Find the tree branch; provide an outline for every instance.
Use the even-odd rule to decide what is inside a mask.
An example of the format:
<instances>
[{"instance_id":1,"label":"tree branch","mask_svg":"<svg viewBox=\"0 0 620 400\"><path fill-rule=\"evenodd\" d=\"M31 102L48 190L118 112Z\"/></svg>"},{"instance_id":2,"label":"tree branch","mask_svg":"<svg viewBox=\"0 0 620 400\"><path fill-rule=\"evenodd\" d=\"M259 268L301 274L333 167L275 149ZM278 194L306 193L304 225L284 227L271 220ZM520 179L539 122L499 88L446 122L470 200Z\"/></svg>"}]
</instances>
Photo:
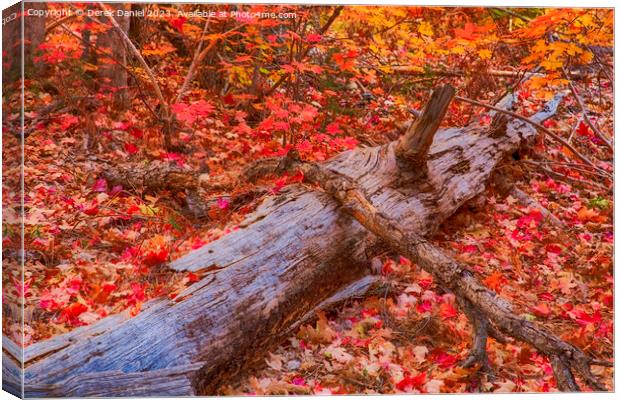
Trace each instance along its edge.
<instances>
[{"instance_id":1,"label":"tree branch","mask_svg":"<svg viewBox=\"0 0 620 400\"><path fill-rule=\"evenodd\" d=\"M410 170L422 172L426 170L426 164L428 152L436 132L447 111L448 107L454 96L455 92L454 87L447 85L434 90L432 94L421 114L414 122L396 144L395 153L403 165Z\"/></svg>"},{"instance_id":2,"label":"tree branch","mask_svg":"<svg viewBox=\"0 0 620 400\"><path fill-rule=\"evenodd\" d=\"M188 70L187 74L176 98L174 103L179 103L182 99L189 84L192 80L194 76L195 71L199 62L201 52L204 41L204 37L208 31L209 26L211 18L210 14L206 22L200 37L200 40L193 57L192 62Z\"/></svg>"},{"instance_id":3,"label":"tree branch","mask_svg":"<svg viewBox=\"0 0 620 400\"><path fill-rule=\"evenodd\" d=\"M613 152L614 148L608 137L599 130L592 122L589 117L587 108L585 105L583 100L577 91L576 88L570 78L566 68L562 67L562 71L564 75L568 82L568 85L574 97L578 103L581 109L583 116L583 120L592 130L598 138L602 141L605 146Z\"/></svg>"}]
</instances>

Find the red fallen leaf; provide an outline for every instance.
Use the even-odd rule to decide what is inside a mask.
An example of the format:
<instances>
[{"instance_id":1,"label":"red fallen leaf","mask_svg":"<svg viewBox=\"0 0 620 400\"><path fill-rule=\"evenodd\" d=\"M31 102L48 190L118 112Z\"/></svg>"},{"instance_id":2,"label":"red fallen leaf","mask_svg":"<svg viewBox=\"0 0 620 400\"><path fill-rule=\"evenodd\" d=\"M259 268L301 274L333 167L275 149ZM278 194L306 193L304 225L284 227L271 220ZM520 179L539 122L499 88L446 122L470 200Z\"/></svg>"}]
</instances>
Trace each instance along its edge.
<instances>
[{"instance_id":1,"label":"red fallen leaf","mask_svg":"<svg viewBox=\"0 0 620 400\"><path fill-rule=\"evenodd\" d=\"M137 139L141 139L143 137L143 133L140 129L133 127L129 129L129 132L133 137Z\"/></svg>"},{"instance_id":2,"label":"red fallen leaf","mask_svg":"<svg viewBox=\"0 0 620 400\"><path fill-rule=\"evenodd\" d=\"M458 315L457 311L454 307L450 302L445 302L440 305L439 313L443 319L447 319L455 317Z\"/></svg>"},{"instance_id":3,"label":"red fallen leaf","mask_svg":"<svg viewBox=\"0 0 620 400\"><path fill-rule=\"evenodd\" d=\"M230 94L230 93L223 97L223 100L224 104L229 105L233 105L236 103L232 94Z\"/></svg>"},{"instance_id":4,"label":"red fallen leaf","mask_svg":"<svg viewBox=\"0 0 620 400\"><path fill-rule=\"evenodd\" d=\"M388 275L393 272L394 272L393 263L393 261L391 260L387 260L383 265L381 269L382 276L383 275Z\"/></svg>"},{"instance_id":5,"label":"red fallen leaf","mask_svg":"<svg viewBox=\"0 0 620 400\"><path fill-rule=\"evenodd\" d=\"M87 306L79 302L75 302L67 307L61 312L60 319L63 321L72 323L76 322L77 317L88 310Z\"/></svg>"},{"instance_id":6,"label":"red fallen leaf","mask_svg":"<svg viewBox=\"0 0 620 400\"><path fill-rule=\"evenodd\" d=\"M60 120L60 126L62 130L66 130L72 126L77 124L79 121L78 117L68 114L65 113L58 116Z\"/></svg>"},{"instance_id":7,"label":"red fallen leaf","mask_svg":"<svg viewBox=\"0 0 620 400\"><path fill-rule=\"evenodd\" d=\"M342 133L339 123L335 122L328 124L326 128L326 132L331 135L335 135L341 133Z\"/></svg>"},{"instance_id":8,"label":"red fallen leaf","mask_svg":"<svg viewBox=\"0 0 620 400\"><path fill-rule=\"evenodd\" d=\"M401 391L407 391L413 389L421 389L426 382L427 378L426 376L426 372L423 372L415 376L412 376L408 373L406 373L404 378L396 384L396 388Z\"/></svg>"},{"instance_id":9,"label":"red fallen leaf","mask_svg":"<svg viewBox=\"0 0 620 400\"><path fill-rule=\"evenodd\" d=\"M606 294L604 295L602 300L604 305L605 305L608 307L612 307L613 305L613 294Z\"/></svg>"},{"instance_id":10,"label":"red fallen leaf","mask_svg":"<svg viewBox=\"0 0 620 400\"><path fill-rule=\"evenodd\" d=\"M583 121L581 121L576 132L578 134L582 136L586 136L587 137L591 136L591 134L588 125Z\"/></svg>"},{"instance_id":11,"label":"red fallen leaf","mask_svg":"<svg viewBox=\"0 0 620 400\"><path fill-rule=\"evenodd\" d=\"M491 117L487 114L486 114L479 118L480 125L489 125L491 121Z\"/></svg>"},{"instance_id":12,"label":"red fallen leaf","mask_svg":"<svg viewBox=\"0 0 620 400\"><path fill-rule=\"evenodd\" d=\"M595 333L595 336L600 338L601 337L613 337L613 323L608 324L606 323L601 323Z\"/></svg>"},{"instance_id":13,"label":"red fallen leaf","mask_svg":"<svg viewBox=\"0 0 620 400\"><path fill-rule=\"evenodd\" d=\"M218 198L217 201L217 205L220 209L224 210L228 208L229 204L229 202L227 199L223 198Z\"/></svg>"},{"instance_id":14,"label":"red fallen leaf","mask_svg":"<svg viewBox=\"0 0 620 400\"><path fill-rule=\"evenodd\" d=\"M161 249L157 251L150 251L144 256L143 262L146 266L150 267L161 264L167 261L169 253L167 249Z\"/></svg>"},{"instance_id":15,"label":"red fallen leaf","mask_svg":"<svg viewBox=\"0 0 620 400\"><path fill-rule=\"evenodd\" d=\"M563 249L559 246L554 244L549 244L545 246L546 251L552 253L560 254L562 250Z\"/></svg>"},{"instance_id":16,"label":"red fallen leaf","mask_svg":"<svg viewBox=\"0 0 620 400\"><path fill-rule=\"evenodd\" d=\"M478 250L477 246L473 245L465 245L467 246L463 246L462 251L465 253L474 253L478 251Z\"/></svg>"},{"instance_id":17,"label":"red fallen leaf","mask_svg":"<svg viewBox=\"0 0 620 400\"><path fill-rule=\"evenodd\" d=\"M556 121L554 120L547 120L543 122L543 126L547 128L552 128L557 126L558 125Z\"/></svg>"},{"instance_id":18,"label":"red fallen leaf","mask_svg":"<svg viewBox=\"0 0 620 400\"><path fill-rule=\"evenodd\" d=\"M201 278L197 275L191 272L190 272L187 277L189 282L192 283L198 282L200 279Z\"/></svg>"},{"instance_id":19,"label":"red fallen leaf","mask_svg":"<svg viewBox=\"0 0 620 400\"><path fill-rule=\"evenodd\" d=\"M111 283L107 283L102 286L103 291L110 293L116 290L117 288L115 284Z\"/></svg>"},{"instance_id":20,"label":"red fallen leaf","mask_svg":"<svg viewBox=\"0 0 620 400\"><path fill-rule=\"evenodd\" d=\"M134 305L139 303L145 300L146 296L144 290L144 286L141 285L137 283L132 283L131 285L131 289L132 291L127 300L127 301L129 305Z\"/></svg>"},{"instance_id":21,"label":"red fallen leaf","mask_svg":"<svg viewBox=\"0 0 620 400\"><path fill-rule=\"evenodd\" d=\"M551 310L549 308L546 303L540 303L538 306L532 307L532 311L537 315L541 317L547 317L551 314Z\"/></svg>"},{"instance_id":22,"label":"red fallen leaf","mask_svg":"<svg viewBox=\"0 0 620 400\"><path fill-rule=\"evenodd\" d=\"M106 192L107 190L107 182L105 178L101 178L97 180L93 186L92 190L95 192Z\"/></svg>"},{"instance_id":23,"label":"red fallen leaf","mask_svg":"<svg viewBox=\"0 0 620 400\"><path fill-rule=\"evenodd\" d=\"M424 278L418 280L418 284L424 289L426 290L430 288L433 282L433 279L431 275L430 277Z\"/></svg>"},{"instance_id":24,"label":"red fallen leaf","mask_svg":"<svg viewBox=\"0 0 620 400\"><path fill-rule=\"evenodd\" d=\"M411 261L407 258L402 256L399 256L399 264L405 266L409 266L411 265Z\"/></svg>"},{"instance_id":25,"label":"red fallen leaf","mask_svg":"<svg viewBox=\"0 0 620 400\"><path fill-rule=\"evenodd\" d=\"M367 318L372 317L378 314L379 312L379 310L375 308L370 308L366 309L363 309L361 312L362 318Z\"/></svg>"},{"instance_id":26,"label":"red fallen leaf","mask_svg":"<svg viewBox=\"0 0 620 400\"><path fill-rule=\"evenodd\" d=\"M483 282L484 282L486 286L492 289L496 292L499 293L506 282L506 280L501 272L497 271L496 271L486 278L485 278Z\"/></svg>"},{"instance_id":27,"label":"red fallen leaf","mask_svg":"<svg viewBox=\"0 0 620 400\"><path fill-rule=\"evenodd\" d=\"M313 150L313 146L312 145L308 140L303 140L301 143L297 144L296 149L300 152L310 152Z\"/></svg>"},{"instance_id":28,"label":"red fallen leaf","mask_svg":"<svg viewBox=\"0 0 620 400\"><path fill-rule=\"evenodd\" d=\"M170 152L161 153L160 158L163 160L171 162L175 162L179 167L183 167L185 163L185 158L182 154Z\"/></svg>"},{"instance_id":29,"label":"red fallen leaf","mask_svg":"<svg viewBox=\"0 0 620 400\"><path fill-rule=\"evenodd\" d=\"M98 207L98 203L95 201L94 201L89 208L86 208L82 211L87 215L92 216L97 215L99 211Z\"/></svg>"},{"instance_id":30,"label":"red fallen leaf","mask_svg":"<svg viewBox=\"0 0 620 400\"><path fill-rule=\"evenodd\" d=\"M124 146L126 152L131 155L135 154L138 152L138 148L135 144L131 143L125 143Z\"/></svg>"},{"instance_id":31,"label":"red fallen leaf","mask_svg":"<svg viewBox=\"0 0 620 400\"><path fill-rule=\"evenodd\" d=\"M456 364L457 360L458 360L456 356L451 355L443 351L440 350L435 352L434 360L439 366L445 369L446 369L450 368Z\"/></svg>"},{"instance_id":32,"label":"red fallen leaf","mask_svg":"<svg viewBox=\"0 0 620 400\"><path fill-rule=\"evenodd\" d=\"M517 222L517 227L522 228L528 228L532 226L532 225L537 226L544 218L542 214L539 210L532 210L527 214L519 218Z\"/></svg>"},{"instance_id":33,"label":"red fallen leaf","mask_svg":"<svg viewBox=\"0 0 620 400\"><path fill-rule=\"evenodd\" d=\"M417 304L416 307L417 312L421 314L432 311L432 303L429 301L425 301Z\"/></svg>"},{"instance_id":34,"label":"red fallen leaf","mask_svg":"<svg viewBox=\"0 0 620 400\"><path fill-rule=\"evenodd\" d=\"M343 139L342 140L342 146L349 150L351 150L355 148L358 144L360 142L356 139L348 136Z\"/></svg>"},{"instance_id":35,"label":"red fallen leaf","mask_svg":"<svg viewBox=\"0 0 620 400\"><path fill-rule=\"evenodd\" d=\"M293 384L299 386L303 386L307 383L306 382L304 378L300 376L296 376L292 381Z\"/></svg>"},{"instance_id":36,"label":"red fallen leaf","mask_svg":"<svg viewBox=\"0 0 620 400\"><path fill-rule=\"evenodd\" d=\"M593 324L596 326L600 324L602 320L602 316L601 315L600 310L596 310L593 314L589 314L582 310L575 310L568 313L579 325L584 326L589 324Z\"/></svg>"},{"instance_id":37,"label":"red fallen leaf","mask_svg":"<svg viewBox=\"0 0 620 400\"><path fill-rule=\"evenodd\" d=\"M70 294L77 294L79 291L82 284L82 280L81 277L75 277L70 280L67 285L67 292Z\"/></svg>"},{"instance_id":38,"label":"red fallen leaf","mask_svg":"<svg viewBox=\"0 0 620 400\"><path fill-rule=\"evenodd\" d=\"M550 293L540 293L542 294L538 294L538 298L542 300L548 301L552 301L556 298Z\"/></svg>"}]
</instances>

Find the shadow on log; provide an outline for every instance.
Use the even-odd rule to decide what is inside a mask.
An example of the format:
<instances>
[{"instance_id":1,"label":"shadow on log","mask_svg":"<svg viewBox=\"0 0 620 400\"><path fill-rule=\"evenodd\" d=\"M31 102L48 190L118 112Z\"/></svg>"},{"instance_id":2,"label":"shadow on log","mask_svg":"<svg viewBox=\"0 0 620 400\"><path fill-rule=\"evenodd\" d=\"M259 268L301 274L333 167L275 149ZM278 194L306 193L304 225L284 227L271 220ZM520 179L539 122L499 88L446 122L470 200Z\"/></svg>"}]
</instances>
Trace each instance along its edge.
<instances>
[{"instance_id":1,"label":"shadow on log","mask_svg":"<svg viewBox=\"0 0 620 400\"><path fill-rule=\"evenodd\" d=\"M146 304L142 312L132 319L123 313L108 317L92 325L27 347L24 351L26 396L92 396L213 394L221 384L231 380L281 342L301 320L341 291L356 290L354 283L366 276L373 250L380 242L377 230L367 229L354 217L343 211L338 195L340 188L334 187L327 193L302 185L293 185L283 189L280 195L267 198L255 212L248 216L239 229L173 262L170 267L178 271L210 270L205 276L174 299L155 299ZM465 202L483 192L494 170L505 158L536 135L536 129L521 121L509 120L503 135L490 135L488 129L475 123L462 128L437 129L438 121L426 118L433 126L426 159L424 176L413 179L402 169L395 148L403 149L400 140L377 147L354 149L321 164L320 169L353 183L377 214L389 221L397 221L418 239L430 235ZM445 96L434 96L423 112L439 116L446 112L433 106L447 107ZM531 119L541 122L554 114L560 101L557 97ZM509 94L497 106L510 110L515 96ZM509 329L493 319L490 310L482 309L484 316L502 330ZM476 299L449 286L458 295L473 303ZM167 389L159 385L163 378L173 381ZM450 97L450 89L438 89Z\"/></svg>"}]
</instances>

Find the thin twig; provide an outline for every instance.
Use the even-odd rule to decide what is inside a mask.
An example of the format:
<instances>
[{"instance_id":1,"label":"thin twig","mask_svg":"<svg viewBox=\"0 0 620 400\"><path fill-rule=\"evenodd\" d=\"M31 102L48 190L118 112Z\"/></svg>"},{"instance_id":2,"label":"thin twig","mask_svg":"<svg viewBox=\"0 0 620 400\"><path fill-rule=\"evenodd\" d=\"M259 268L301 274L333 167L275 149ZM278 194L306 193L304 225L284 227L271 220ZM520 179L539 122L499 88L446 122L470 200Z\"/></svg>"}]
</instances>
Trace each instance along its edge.
<instances>
[{"instance_id":1,"label":"thin twig","mask_svg":"<svg viewBox=\"0 0 620 400\"><path fill-rule=\"evenodd\" d=\"M580 124L582 120L582 118L579 118L575 125L573 127L570 134L568 139L568 143L571 143L573 137Z\"/></svg>"},{"instance_id":2,"label":"thin twig","mask_svg":"<svg viewBox=\"0 0 620 400\"><path fill-rule=\"evenodd\" d=\"M98 5L102 10L107 11L105 14L108 19L115 29L121 38L126 44L140 63L148 75L155 90L156 95L162 108L163 114L163 119L167 120L169 116L169 108L161 90L161 89L153 72L139 51L124 31L119 25L110 9L103 3L99 2Z\"/></svg>"},{"instance_id":3,"label":"thin twig","mask_svg":"<svg viewBox=\"0 0 620 400\"><path fill-rule=\"evenodd\" d=\"M578 103L581 109L583 116L583 120L592 130L595 134L604 144L607 147L613 152L614 149L608 137L599 130L592 122L588 114L588 110L584 102L573 83L570 79L569 75L565 67L562 67L562 71L564 75L568 82L568 85L574 97Z\"/></svg>"},{"instance_id":4,"label":"thin twig","mask_svg":"<svg viewBox=\"0 0 620 400\"><path fill-rule=\"evenodd\" d=\"M555 179L567 182L571 184L576 184L588 186L604 191L610 190L610 188L594 182L576 179L552 170L541 166L537 166L537 169Z\"/></svg>"}]
</instances>

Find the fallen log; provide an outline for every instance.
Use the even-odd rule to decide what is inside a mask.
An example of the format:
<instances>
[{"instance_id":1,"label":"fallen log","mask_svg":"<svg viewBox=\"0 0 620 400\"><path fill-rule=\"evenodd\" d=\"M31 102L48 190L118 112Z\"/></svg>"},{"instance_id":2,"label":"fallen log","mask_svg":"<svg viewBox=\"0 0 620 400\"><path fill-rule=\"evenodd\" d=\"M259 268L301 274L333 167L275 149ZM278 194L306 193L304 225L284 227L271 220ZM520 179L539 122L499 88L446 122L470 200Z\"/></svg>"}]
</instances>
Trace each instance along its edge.
<instances>
[{"instance_id":1,"label":"fallen log","mask_svg":"<svg viewBox=\"0 0 620 400\"><path fill-rule=\"evenodd\" d=\"M90 326L29 346L24 351L26 396L117 396L135 393L159 395L150 385L161 376L182 376L166 395L212 394L225 379L235 376L288 336L292 326L327 299L364 276L371 257L380 240L354 218L343 212L333 195L300 185L291 185L276 196L270 197L233 232L173 262L170 267L179 271L210 270L203 278L174 299L156 299L146 304L142 312L132 319L126 314L111 316ZM498 135L475 123L462 128L441 129L430 133L432 139L423 173L402 168L408 162L398 158L396 150L416 132L428 131L425 126L415 125L402 139L385 145L346 152L324 163L322 168L354 182L365 195L378 214L399 222L418 237L426 237L468 200L482 193L496 166L536 134L535 128L518 119L507 122L504 135ZM444 86L423 111L441 118L452 89ZM531 119L540 123L554 114L560 101L557 97ZM92 385L99 378L104 382L123 382L114 389L102 383L100 392L95 393ZM508 95L497 107L509 109L516 97Z\"/></svg>"}]
</instances>

